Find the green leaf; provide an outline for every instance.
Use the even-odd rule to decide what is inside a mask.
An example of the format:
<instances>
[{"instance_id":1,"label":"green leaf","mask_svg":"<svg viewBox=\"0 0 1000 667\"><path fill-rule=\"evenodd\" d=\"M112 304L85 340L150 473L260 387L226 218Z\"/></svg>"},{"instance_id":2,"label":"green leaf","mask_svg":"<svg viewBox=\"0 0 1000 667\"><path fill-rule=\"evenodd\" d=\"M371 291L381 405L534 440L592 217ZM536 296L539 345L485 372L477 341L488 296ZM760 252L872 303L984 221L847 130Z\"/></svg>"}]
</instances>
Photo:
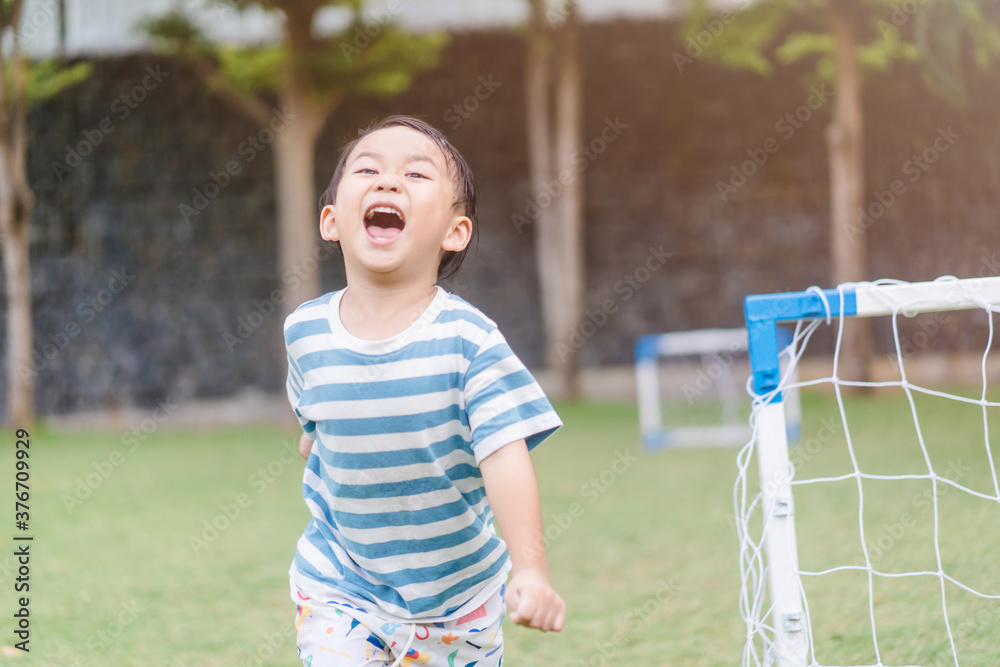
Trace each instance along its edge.
<instances>
[{"instance_id":1,"label":"green leaf","mask_svg":"<svg viewBox=\"0 0 1000 667\"><path fill-rule=\"evenodd\" d=\"M762 75L769 75L774 71L770 56L776 41L793 14L793 2L789 0L765 0L751 4L743 9L719 13L713 10L706 0L692 0L690 13L681 28L680 37L688 56L695 58L704 57L734 69L748 69Z\"/></svg>"},{"instance_id":2,"label":"green leaf","mask_svg":"<svg viewBox=\"0 0 1000 667\"><path fill-rule=\"evenodd\" d=\"M286 48L282 44L264 47L223 47L218 50L221 75L240 90L253 93L278 90L280 82L279 76L288 57Z\"/></svg>"},{"instance_id":3,"label":"green leaf","mask_svg":"<svg viewBox=\"0 0 1000 667\"><path fill-rule=\"evenodd\" d=\"M819 56L832 54L834 50L834 41L832 35L802 32L798 32L790 35L776 50L776 57L784 64L794 63L806 57Z\"/></svg>"},{"instance_id":4,"label":"green leaf","mask_svg":"<svg viewBox=\"0 0 1000 667\"><path fill-rule=\"evenodd\" d=\"M285 37L282 43L262 46L228 46L212 44L185 14L174 11L145 23L141 26L167 52L179 58L197 58L217 64L220 75L238 90L253 94L278 91L283 86L289 73L294 72L298 80L304 81L319 98L332 89L341 89L350 94L386 95L399 93L411 85L414 74L436 67L440 52L450 38L445 34L415 35L403 32L390 23L364 21L360 12L361 0L227 0L226 4L240 11L254 6L283 14L286 26ZM318 7L349 7L354 13L354 21L338 34L319 37L311 30L311 23ZM307 36L299 43L291 43L291 35Z\"/></svg>"},{"instance_id":5,"label":"green leaf","mask_svg":"<svg viewBox=\"0 0 1000 667\"><path fill-rule=\"evenodd\" d=\"M858 51L858 58L864 68L882 71L887 71L896 60L912 60L916 58L916 49L911 45L905 44L897 31L886 31L881 33L874 41L860 47Z\"/></svg>"},{"instance_id":6,"label":"green leaf","mask_svg":"<svg viewBox=\"0 0 1000 667\"><path fill-rule=\"evenodd\" d=\"M380 39L363 52L357 67L350 77L356 84L356 92L360 94L382 96L400 93L409 87L415 74L437 66L441 49L447 44L449 37L445 34L414 35L391 29L384 32Z\"/></svg>"},{"instance_id":7,"label":"green leaf","mask_svg":"<svg viewBox=\"0 0 1000 667\"><path fill-rule=\"evenodd\" d=\"M43 101L56 95L65 89L83 81L91 75L93 67L90 63L83 62L68 66L58 59L51 59L28 65L25 85L25 95L27 99L34 101Z\"/></svg>"},{"instance_id":8,"label":"green leaf","mask_svg":"<svg viewBox=\"0 0 1000 667\"><path fill-rule=\"evenodd\" d=\"M136 26L138 30L151 37L158 48L169 55L189 57L199 55L207 55L213 53L215 49L199 27L185 14L177 10L173 10L163 15L142 21Z\"/></svg>"},{"instance_id":9,"label":"green leaf","mask_svg":"<svg viewBox=\"0 0 1000 667\"><path fill-rule=\"evenodd\" d=\"M981 67L986 67L1000 58L1000 29L983 15L982 6L987 0L920 0L918 8L913 12L895 0L868 0L854 5L857 10L866 12L872 28L873 39L858 46L857 57L864 71L888 71L896 61L920 61L927 87L957 104L963 104L967 97L962 69L968 55ZM680 33L687 55L692 58L704 57L733 69L748 69L763 74L771 74L775 62L788 65L809 58L815 59L815 69L807 78L810 84L835 77L834 43L821 10L834 0L762 0L746 5L728 21L712 9L709 0L688 0L689 12ZM815 29L784 34L793 17ZM908 41L911 32L914 41Z\"/></svg>"}]
</instances>

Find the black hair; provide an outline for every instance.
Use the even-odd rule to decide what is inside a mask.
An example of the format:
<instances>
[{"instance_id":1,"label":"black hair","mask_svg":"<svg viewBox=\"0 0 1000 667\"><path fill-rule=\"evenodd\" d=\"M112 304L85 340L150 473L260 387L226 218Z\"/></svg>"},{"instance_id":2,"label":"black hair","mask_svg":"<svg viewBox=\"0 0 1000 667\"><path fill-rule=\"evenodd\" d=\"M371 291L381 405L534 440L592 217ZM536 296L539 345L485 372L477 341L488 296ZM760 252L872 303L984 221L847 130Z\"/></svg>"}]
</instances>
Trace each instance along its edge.
<instances>
[{"instance_id":1,"label":"black hair","mask_svg":"<svg viewBox=\"0 0 1000 667\"><path fill-rule=\"evenodd\" d=\"M452 207L462 207L464 215L471 220L472 228L470 243L461 251L447 251L441 260L438 270L438 280L443 280L455 275L459 269L472 242L478 242L479 229L477 208L478 192L474 175L466 160L441 131L419 118L403 115L391 115L381 120L375 121L366 128L359 130L358 135L343 147L335 170L330 182L319 201L320 209L335 202L337 189L343 176L347 161L352 151L364 137L376 131L393 127L405 127L416 131L430 138L443 152L454 187L456 196Z\"/></svg>"}]
</instances>

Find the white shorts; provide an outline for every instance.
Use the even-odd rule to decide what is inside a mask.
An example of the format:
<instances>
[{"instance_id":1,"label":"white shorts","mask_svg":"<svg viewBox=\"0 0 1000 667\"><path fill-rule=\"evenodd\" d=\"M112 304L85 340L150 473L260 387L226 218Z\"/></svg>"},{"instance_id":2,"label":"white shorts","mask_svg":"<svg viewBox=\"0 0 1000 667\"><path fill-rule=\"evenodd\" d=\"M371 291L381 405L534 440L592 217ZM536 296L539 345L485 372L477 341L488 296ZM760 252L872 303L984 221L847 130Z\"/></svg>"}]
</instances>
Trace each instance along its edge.
<instances>
[{"instance_id":1,"label":"white shorts","mask_svg":"<svg viewBox=\"0 0 1000 667\"><path fill-rule=\"evenodd\" d=\"M503 586L478 609L454 621L445 623L403 624L388 622L374 614L358 609L346 600L326 602L313 601L300 591L294 591L292 597L298 607L295 623L299 656L305 667L388 667L394 665L405 667L426 664L454 667L501 667L503 651L502 624L506 611Z\"/></svg>"}]
</instances>

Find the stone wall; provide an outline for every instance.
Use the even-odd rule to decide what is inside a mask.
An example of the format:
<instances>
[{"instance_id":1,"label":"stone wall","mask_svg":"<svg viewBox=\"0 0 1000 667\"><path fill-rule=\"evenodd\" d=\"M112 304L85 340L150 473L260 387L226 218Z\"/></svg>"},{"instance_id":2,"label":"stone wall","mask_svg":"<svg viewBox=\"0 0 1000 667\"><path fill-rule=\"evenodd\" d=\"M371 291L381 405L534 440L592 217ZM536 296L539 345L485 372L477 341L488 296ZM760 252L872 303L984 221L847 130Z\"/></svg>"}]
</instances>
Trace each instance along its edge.
<instances>
[{"instance_id":1,"label":"stone wall","mask_svg":"<svg viewBox=\"0 0 1000 667\"><path fill-rule=\"evenodd\" d=\"M150 55L99 61L89 81L38 107L31 115L30 179L37 196L32 248L39 408L49 414L98 407L152 406L158 398L222 397L247 388L281 390L284 371L279 316L270 313L269 296L283 285L275 266L274 188L270 149L247 140L260 129L205 93L182 66ZM784 69L771 78L727 71L696 60L678 71L674 27L663 23L621 22L587 27L584 34L585 118L578 176L585 181L587 304L593 326L584 328L583 359L587 365L628 363L635 338L644 333L742 324L742 298L748 294L830 284L826 150L822 133L828 120L830 90L803 83L804 70ZM969 108L956 109L929 95L912 65L868 76L865 97L870 220L857 230L870 242L869 276L914 280L997 272L1000 125L996 124L1000 78L996 72L974 74ZM421 76L410 91L393 99L347 101L329 122L318 147L317 188L325 187L343 141L372 119L393 112L418 114L446 130L475 169L481 192L481 240L450 287L492 315L529 366L542 361L541 330L532 233L521 217L548 200L544 193L531 193L527 178L521 41L509 32L456 35L436 71ZM343 268L335 249L321 268L325 291L344 286ZM211 172L219 172L234 160L241 171L212 200ZM874 191L889 192L898 180L893 202L881 212ZM180 206L208 203L197 215L182 216ZM962 328L963 341L973 345L983 334Z\"/></svg>"}]
</instances>

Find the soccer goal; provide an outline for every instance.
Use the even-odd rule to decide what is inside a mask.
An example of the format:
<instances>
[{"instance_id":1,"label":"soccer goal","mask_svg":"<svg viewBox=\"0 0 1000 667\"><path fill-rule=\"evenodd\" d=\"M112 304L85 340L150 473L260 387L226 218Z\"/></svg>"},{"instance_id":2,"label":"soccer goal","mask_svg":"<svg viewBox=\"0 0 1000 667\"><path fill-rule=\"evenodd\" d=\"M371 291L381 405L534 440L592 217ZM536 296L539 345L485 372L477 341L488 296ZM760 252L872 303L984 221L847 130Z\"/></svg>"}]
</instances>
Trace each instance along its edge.
<instances>
[{"instance_id":1,"label":"soccer goal","mask_svg":"<svg viewBox=\"0 0 1000 667\"><path fill-rule=\"evenodd\" d=\"M746 398L745 388L749 374L748 341L746 328L730 329L707 329L645 335L639 338L635 346L635 370L640 428L645 451L654 451L667 447L724 446L745 445L752 433L747 421L750 406ZM788 435L791 442L797 440L799 427L798 392L793 389L787 400ZM791 342L791 334L782 327L778 333L784 350Z\"/></svg>"},{"instance_id":2,"label":"soccer goal","mask_svg":"<svg viewBox=\"0 0 1000 667\"><path fill-rule=\"evenodd\" d=\"M1000 647L1000 575L995 551L1000 533L1000 488L992 448L1000 404L989 380L1000 372L994 358L994 315L1000 308L1000 277L962 280L948 277L921 283L886 281L843 285L836 289L752 296L744 301L752 379L752 438L739 453L734 497L742 582L740 607L747 631L741 665L789 667L843 665L930 667L997 664ZM845 332L858 325L856 318L870 318L885 377L862 380L842 377ZM811 392L803 416L802 444L790 453L785 428L785 398L791 388L809 386ZM957 367L956 346L965 346L973 377L968 384L930 371ZM778 323L795 325L792 358L783 371L779 363ZM814 377L795 382L792 375L808 350ZM823 414L809 414L812 401Z\"/></svg>"}]
</instances>

